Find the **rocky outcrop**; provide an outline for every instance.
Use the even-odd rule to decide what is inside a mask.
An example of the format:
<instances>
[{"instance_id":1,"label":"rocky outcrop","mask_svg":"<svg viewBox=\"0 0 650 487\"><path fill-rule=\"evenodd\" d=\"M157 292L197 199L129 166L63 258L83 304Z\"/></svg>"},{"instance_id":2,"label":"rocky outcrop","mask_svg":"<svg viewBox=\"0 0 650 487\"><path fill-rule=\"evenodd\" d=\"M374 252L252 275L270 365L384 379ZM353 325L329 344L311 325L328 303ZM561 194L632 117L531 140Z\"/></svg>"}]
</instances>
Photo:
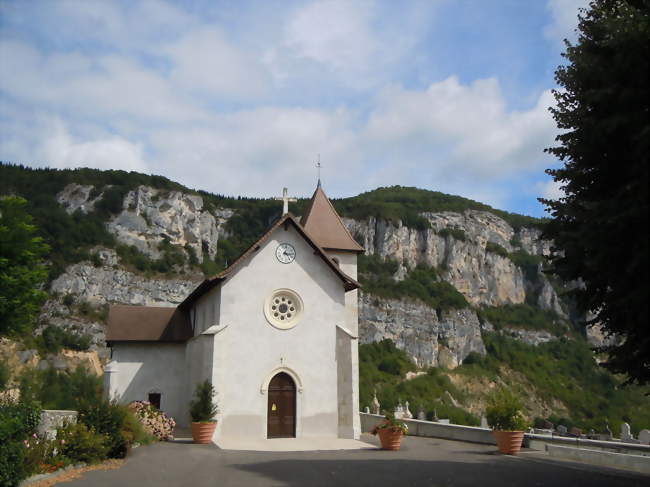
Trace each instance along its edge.
<instances>
[{"instance_id":1,"label":"rocky outcrop","mask_svg":"<svg viewBox=\"0 0 650 487\"><path fill-rule=\"evenodd\" d=\"M91 211L93 211L95 203L101 199L101 195L91 199L90 196L94 186L90 185L80 185L75 183L71 183L64 188L56 197L57 202L62 205L69 214L71 214L78 210L85 214Z\"/></svg>"},{"instance_id":2,"label":"rocky outcrop","mask_svg":"<svg viewBox=\"0 0 650 487\"><path fill-rule=\"evenodd\" d=\"M359 305L360 337L361 343L369 343L388 338L412 357L418 366L423 367L441 365L452 369L460 364L469 353L474 352L485 354L485 348L481 337L480 324L476 314L472 309L450 310L439 313L426 305L417 301L405 299L381 299L360 292Z\"/></svg>"},{"instance_id":3,"label":"rocky outcrop","mask_svg":"<svg viewBox=\"0 0 650 487\"><path fill-rule=\"evenodd\" d=\"M96 305L108 303L117 303L137 305L160 306L171 306L176 305L183 301L201 280L173 279L154 278L141 276L112 265L103 265L97 268L87 262L81 262L68 267L65 272L51 283L51 291L61 296L72 295L77 299L82 299ZM109 262L116 262L117 258L112 250L102 250L99 256Z\"/></svg>"},{"instance_id":4,"label":"rocky outcrop","mask_svg":"<svg viewBox=\"0 0 650 487\"><path fill-rule=\"evenodd\" d=\"M223 225L233 213L232 209L217 211L215 215L204 209L201 196L174 191L169 192L141 186L125 195L123 206L123 211L108 223L108 228L120 242L137 247L142 252L153 258L160 258L160 244L165 239L171 244L192 250L199 261L203 260L204 254L211 258L215 257L219 237L223 232Z\"/></svg>"},{"instance_id":5,"label":"rocky outcrop","mask_svg":"<svg viewBox=\"0 0 650 487\"><path fill-rule=\"evenodd\" d=\"M212 259L217 251L218 239L226 234L224 225L235 212L230 209L217 209L212 212L205 210L202 196L175 191L164 191L145 186L140 186L134 190L128 192L123 201L123 211L108 222L108 229L120 243L133 246L155 260L161 256L160 244L164 240L187 251L190 248L200 263L205 256ZM101 199L101 194L93 200L89 200L93 187L69 183L57 196L57 201L70 213L79 210L85 213L93 210L95 202Z\"/></svg>"},{"instance_id":6,"label":"rocky outcrop","mask_svg":"<svg viewBox=\"0 0 650 487\"><path fill-rule=\"evenodd\" d=\"M401 224L369 217L366 221L345 220L348 229L361 240L367 252L397 260L402 267L412 268L421 263L438 268L443 278L455 286L474 305L499 306L497 305L523 303L526 298L525 276L522 270L507 257L489 249L488 242L495 244L509 253L519 249L523 249L536 255L545 255L549 250L548 244L540 244L535 240L536 230L524 229L516 231L504 220L488 212L468 210L462 213L448 212L422 214L428 221L431 228L423 230L407 227ZM553 299L546 295L542 303L554 306Z\"/></svg>"}]
</instances>

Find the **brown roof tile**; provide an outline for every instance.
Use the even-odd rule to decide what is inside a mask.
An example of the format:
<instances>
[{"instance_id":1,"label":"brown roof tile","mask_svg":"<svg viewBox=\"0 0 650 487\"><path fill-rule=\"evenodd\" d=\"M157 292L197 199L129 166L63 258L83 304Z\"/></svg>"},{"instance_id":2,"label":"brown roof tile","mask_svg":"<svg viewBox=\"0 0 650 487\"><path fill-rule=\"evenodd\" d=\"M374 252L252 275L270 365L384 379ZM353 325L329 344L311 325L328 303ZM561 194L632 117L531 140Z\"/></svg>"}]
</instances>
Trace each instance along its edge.
<instances>
[{"instance_id":1,"label":"brown roof tile","mask_svg":"<svg viewBox=\"0 0 650 487\"><path fill-rule=\"evenodd\" d=\"M183 342L187 340L193 336L188 314L183 310L175 307L159 307L112 305L109 310L106 342L129 341Z\"/></svg>"},{"instance_id":2,"label":"brown roof tile","mask_svg":"<svg viewBox=\"0 0 650 487\"><path fill-rule=\"evenodd\" d=\"M320 246L325 249L351 251L360 253L364 251L363 247L356 242L347 229L330 201L327 197L319 184L314 193L307 209L301 220L301 224L305 229Z\"/></svg>"}]
</instances>

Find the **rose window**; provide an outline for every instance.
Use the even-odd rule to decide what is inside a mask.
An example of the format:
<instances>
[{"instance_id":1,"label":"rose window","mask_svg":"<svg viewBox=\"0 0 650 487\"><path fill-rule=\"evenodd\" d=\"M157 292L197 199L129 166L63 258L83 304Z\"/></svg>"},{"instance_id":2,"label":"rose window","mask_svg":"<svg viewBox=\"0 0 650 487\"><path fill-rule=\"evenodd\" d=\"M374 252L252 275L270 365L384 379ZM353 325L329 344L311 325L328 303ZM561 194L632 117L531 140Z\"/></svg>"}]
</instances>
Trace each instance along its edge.
<instances>
[{"instance_id":1,"label":"rose window","mask_svg":"<svg viewBox=\"0 0 650 487\"><path fill-rule=\"evenodd\" d=\"M266 300L264 312L267 319L273 326L283 329L287 329L296 325L302 312L303 306L301 298L293 291L286 289L280 289L273 292L271 296Z\"/></svg>"}]
</instances>

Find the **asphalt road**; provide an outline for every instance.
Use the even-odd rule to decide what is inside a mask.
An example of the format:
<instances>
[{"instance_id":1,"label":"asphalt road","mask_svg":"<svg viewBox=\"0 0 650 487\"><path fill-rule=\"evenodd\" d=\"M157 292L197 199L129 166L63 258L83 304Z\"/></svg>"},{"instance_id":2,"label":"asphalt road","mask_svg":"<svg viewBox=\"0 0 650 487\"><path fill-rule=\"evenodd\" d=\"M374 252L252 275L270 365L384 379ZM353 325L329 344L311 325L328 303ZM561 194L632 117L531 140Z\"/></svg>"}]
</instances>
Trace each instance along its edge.
<instances>
[{"instance_id":1,"label":"asphalt road","mask_svg":"<svg viewBox=\"0 0 650 487\"><path fill-rule=\"evenodd\" d=\"M170 487L285 486L292 487L315 486L455 486L553 486L590 487L649 486L650 476L548 459L542 452L523 451L517 458L498 454L493 446L481 445L430 438L406 437L401 451L362 450L319 452L267 452L223 451L212 445L196 445L189 443L159 443L134 450L123 467L117 470L97 471L88 472L80 479L64 483L65 487ZM378 445L377 439L365 434L362 440Z\"/></svg>"}]
</instances>

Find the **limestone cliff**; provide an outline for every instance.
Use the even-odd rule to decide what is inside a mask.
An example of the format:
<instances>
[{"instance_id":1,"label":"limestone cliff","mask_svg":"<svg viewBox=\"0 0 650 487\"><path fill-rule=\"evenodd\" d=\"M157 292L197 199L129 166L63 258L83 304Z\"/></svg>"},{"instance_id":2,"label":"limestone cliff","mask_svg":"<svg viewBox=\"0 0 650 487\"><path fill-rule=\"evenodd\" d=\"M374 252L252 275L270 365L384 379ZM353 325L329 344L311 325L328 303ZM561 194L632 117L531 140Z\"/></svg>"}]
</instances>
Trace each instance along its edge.
<instances>
[{"instance_id":1,"label":"limestone cliff","mask_svg":"<svg viewBox=\"0 0 650 487\"><path fill-rule=\"evenodd\" d=\"M414 299L384 299L360 292L360 338L363 343L391 338L421 366L440 365L451 368L458 366L470 352L486 353L480 332L491 329L491 324L479 321L476 308L528 302L566 318L566 312L560 299L539 265L525 270L508 256L516 252L545 257L550 251L550 243L540 238L539 230L532 228L514 228L501 218L487 211L467 210L463 212L422 213L430 228L415 229L396 222L370 217L365 220L343 219L349 230L365 247L365 252L398 261L399 267L393 279L402 280L409 270L421 263L437 268L441 278L450 283L465 296L471 307L457 310L436 310ZM200 263L204 257L214 258L221 238L229 238L225 225L236 209L207 207L200 195L140 186L124 195L121 211L107 222L107 227L119 243L132 245L153 259L160 257L160 244L163 240L195 254ZM70 266L51 285L53 297L43 309L42 321L66 327L85 325L98 346L103 340L103 328L100 321L80 316L61 302L68 295L76 302L87 302L95 306L112 303L170 306L178 304L202 278L196 273L186 279L143 276L126 269L113 249L96 249L100 262L81 262ZM102 197L102 189L70 183L57 196L57 201L69 211L90 212ZM511 334L534 345L555 338L551 333L510 330Z\"/></svg>"}]
</instances>

